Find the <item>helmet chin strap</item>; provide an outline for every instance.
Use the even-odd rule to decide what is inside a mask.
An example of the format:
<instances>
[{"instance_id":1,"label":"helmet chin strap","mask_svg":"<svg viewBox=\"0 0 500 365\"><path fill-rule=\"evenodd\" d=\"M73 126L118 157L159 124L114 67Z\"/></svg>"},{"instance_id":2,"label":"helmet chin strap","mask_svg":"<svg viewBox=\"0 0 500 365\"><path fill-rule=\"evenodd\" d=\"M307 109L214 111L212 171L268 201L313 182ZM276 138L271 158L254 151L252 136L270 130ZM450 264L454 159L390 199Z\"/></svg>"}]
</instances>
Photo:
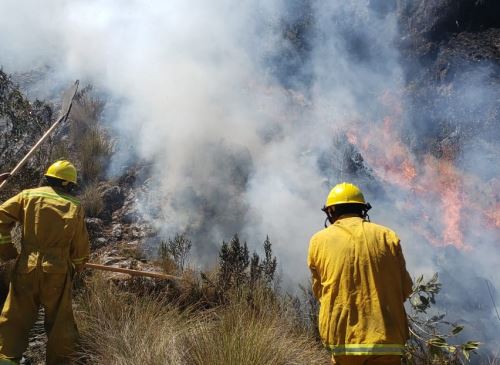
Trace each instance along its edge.
<instances>
[{"instance_id":1,"label":"helmet chin strap","mask_svg":"<svg viewBox=\"0 0 500 365\"><path fill-rule=\"evenodd\" d=\"M324 223L324 227L327 228L328 226L327 221L328 223L329 219L330 218L326 217Z\"/></svg>"},{"instance_id":2,"label":"helmet chin strap","mask_svg":"<svg viewBox=\"0 0 500 365\"><path fill-rule=\"evenodd\" d=\"M368 221L370 221L370 216L369 218L368 212L372 207L370 203L367 202L366 204L366 208L363 212L363 218Z\"/></svg>"},{"instance_id":3,"label":"helmet chin strap","mask_svg":"<svg viewBox=\"0 0 500 365\"><path fill-rule=\"evenodd\" d=\"M325 228L329 227L328 222L332 224L337 220L333 215L332 213L336 210L334 206L326 207L324 206L321 210L325 213L327 217L325 218L324 225ZM368 212L372 207L370 203L367 202L365 205L365 209L362 210L362 218L368 221L370 221L370 216L369 218Z\"/></svg>"},{"instance_id":4,"label":"helmet chin strap","mask_svg":"<svg viewBox=\"0 0 500 365\"><path fill-rule=\"evenodd\" d=\"M323 207L321 210L328 216L325 218L324 227L327 228L328 226L327 222L331 223L332 225L335 221L334 216L333 218L332 212L336 209L332 206L330 207Z\"/></svg>"}]
</instances>

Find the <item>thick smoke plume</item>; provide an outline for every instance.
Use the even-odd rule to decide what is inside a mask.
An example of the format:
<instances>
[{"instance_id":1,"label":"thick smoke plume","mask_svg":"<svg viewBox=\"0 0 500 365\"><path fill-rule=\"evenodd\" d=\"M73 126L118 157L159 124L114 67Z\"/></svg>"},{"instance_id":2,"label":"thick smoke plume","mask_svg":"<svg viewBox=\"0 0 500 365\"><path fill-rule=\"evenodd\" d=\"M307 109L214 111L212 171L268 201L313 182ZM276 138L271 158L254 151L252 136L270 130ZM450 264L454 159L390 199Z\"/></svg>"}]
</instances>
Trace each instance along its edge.
<instances>
[{"instance_id":1,"label":"thick smoke plume","mask_svg":"<svg viewBox=\"0 0 500 365\"><path fill-rule=\"evenodd\" d=\"M324 218L320 209L331 186L345 179L360 184L373 206L372 220L392 227L401 237L411 274L440 272L449 285L441 307L472 323L482 340L499 343L498 328L484 279L499 283L499 169L498 141L490 133L499 128L496 118L490 128L478 128L498 110L499 88L486 81L498 65L471 67L430 95L411 95L395 43L399 40L397 12L389 6L376 6L376 1L357 0L345 2L283 1L65 1L3 0L0 4L0 62L7 72L20 72L48 66L47 78L32 86L31 93L50 92L59 85L77 77L92 83L110 96L109 124L119 137L119 149L111 173L119 173L123 167L139 158L152 164L151 192L141 203L141 210L153 219L164 236L187 231L195 241L197 261L213 264L219 243L238 232L256 248L269 234L286 280L295 284L308 278L305 258L309 237L322 226Z\"/></svg>"}]
</instances>

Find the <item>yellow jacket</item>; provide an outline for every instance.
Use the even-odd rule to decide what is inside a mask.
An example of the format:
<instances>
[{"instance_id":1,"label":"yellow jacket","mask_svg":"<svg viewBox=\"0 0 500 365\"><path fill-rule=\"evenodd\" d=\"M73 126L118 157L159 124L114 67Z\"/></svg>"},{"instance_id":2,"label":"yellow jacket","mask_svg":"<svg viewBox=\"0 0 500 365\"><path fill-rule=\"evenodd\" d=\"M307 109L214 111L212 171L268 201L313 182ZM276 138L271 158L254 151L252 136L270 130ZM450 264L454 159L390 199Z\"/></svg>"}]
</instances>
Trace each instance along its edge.
<instances>
[{"instance_id":1,"label":"yellow jacket","mask_svg":"<svg viewBox=\"0 0 500 365\"><path fill-rule=\"evenodd\" d=\"M372 223L354 215L345 215L327 228L320 231L311 238L308 255L308 264L313 276L313 293L320 302L319 329L323 343L336 355L401 355L408 336L408 326L406 314L403 304L412 291L412 281L407 271L398 236L388 228Z\"/></svg>"},{"instance_id":2,"label":"yellow jacket","mask_svg":"<svg viewBox=\"0 0 500 365\"><path fill-rule=\"evenodd\" d=\"M17 221L22 224L22 236L21 251L16 266L16 271L20 273L28 273L38 267L49 273L65 273L72 265L83 265L89 257L89 240L84 218L83 209L77 199L50 187L41 187L33 189L25 190L8 200L0 206L0 259L11 259L17 257L17 251L11 241L11 230Z\"/></svg>"}]
</instances>

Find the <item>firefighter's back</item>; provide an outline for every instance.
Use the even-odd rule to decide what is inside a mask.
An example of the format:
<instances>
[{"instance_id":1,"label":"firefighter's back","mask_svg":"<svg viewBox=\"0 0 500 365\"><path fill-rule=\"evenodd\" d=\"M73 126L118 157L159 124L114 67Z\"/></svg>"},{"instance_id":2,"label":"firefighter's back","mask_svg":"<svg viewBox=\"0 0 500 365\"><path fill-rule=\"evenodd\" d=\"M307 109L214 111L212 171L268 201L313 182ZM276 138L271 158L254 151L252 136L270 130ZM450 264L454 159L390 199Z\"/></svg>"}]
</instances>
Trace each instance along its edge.
<instances>
[{"instance_id":1,"label":"firefighter's back","mask_svg":"<svg viewBox=\"0 0 500 365\"><path fill-rule=\"evenodd\" d=\"M82 213L79 202L76 198L58 191L50 186L25 190L21 193L23 210L22 217L23 221L21 251L18 270L22 272L29 272L41 263L45 272L66 272L69 265L70 245Z\"/></svg>"},{"instance_id":2,"label":"firefighter's back","mask_svg":"<svg viewBox=\"0 0 500 365\"><path fill-rule=\"evenodd\" d=\"M28 345L29 332L38 317L40 306L44 308L47 337L46 363L50 365L71 363L71 357L77 342L78 334L72 310L72 278L75 271L82 270L89 255L89 242L82 209L78 201L67 193L72 190L77 181L76 169L69 161L59 160L50 166L45 175L47 186L23 191L0 205L0 257L5 260L17 258L7 298L0 316L0 361L18 361ZM16 223L22 223L21 252L18 252L12 241L11 231Z\"/></svg>"},{"instance_id":3,"label":"firefighter's back","mask_svg":"<svg viewBox=\"0 0 500 365\"><path fill-rule=\"evenodd\" d=\"M357 216L348 216L337 220L334 224L316 234L312 240L315 253L315 266L321 279L321 287L320 332L327 345L336 347L341 354L345 349L348 354L358 354L367 352L367 349L386 354L394 347L395 353L400 352L399 347L404 344L408 336L406 315L403 305L411 281L405 269L398 236L390 229L367 221ZM343 345L348 345L346 350Z\"/></svg>"}]
</instances>

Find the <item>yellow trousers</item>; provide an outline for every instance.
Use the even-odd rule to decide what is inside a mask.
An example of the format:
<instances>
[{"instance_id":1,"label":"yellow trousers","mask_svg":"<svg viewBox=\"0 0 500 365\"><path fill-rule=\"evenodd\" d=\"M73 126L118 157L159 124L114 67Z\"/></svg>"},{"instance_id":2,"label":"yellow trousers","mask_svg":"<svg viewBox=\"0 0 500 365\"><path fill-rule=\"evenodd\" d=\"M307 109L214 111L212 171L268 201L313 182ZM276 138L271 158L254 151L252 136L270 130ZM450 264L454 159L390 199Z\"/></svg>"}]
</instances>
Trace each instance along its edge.
<instances>
[{"instance_id":1,"label":"yellow trousers","mask_svg":"<svg viewBox=\"0 0 500 365\"><path fill-rule=\"evenodd\" d=\"M332 357L333 364L340 365L401 365L401 356L391 355L384 355L380 356L376 355L352 355L348 356L344 355L342 356L336 356Z\"/></svg>"},{"instance_id":2,"label":"yellow trousers","mask_svg":"<svg viewBox=\"0 0 500 365\"><path fill-rule=\"evenodd\" d=\"M78 339L78 333L72 310L72 283L70 271L64 274L56 273L46 273L38 268L29 273L14 273L9 288L9 292L0 317L0 364L7 363L8 359L17 362L22 356L28 345L28 334L37 319L40 306L43 306L45 313L45 328L48 339L46 355L47 365L66 364L71 363L70 357L74 350Z\"/></svg>"}]
</instances>

